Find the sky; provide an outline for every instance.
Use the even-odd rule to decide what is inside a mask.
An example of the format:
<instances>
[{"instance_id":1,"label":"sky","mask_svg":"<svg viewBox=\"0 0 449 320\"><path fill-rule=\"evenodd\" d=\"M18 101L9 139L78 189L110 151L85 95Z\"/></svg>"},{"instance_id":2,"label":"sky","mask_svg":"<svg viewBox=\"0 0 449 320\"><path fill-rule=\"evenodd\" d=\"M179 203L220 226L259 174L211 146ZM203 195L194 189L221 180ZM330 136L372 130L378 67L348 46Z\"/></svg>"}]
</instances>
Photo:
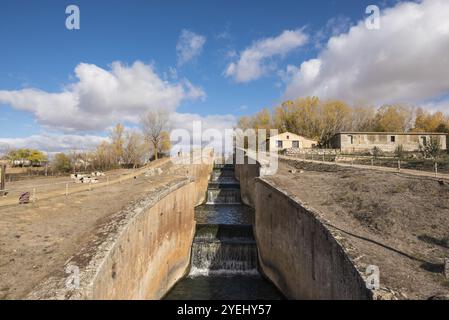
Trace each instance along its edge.
<instances>
[{"instance_id":1,"label":"sky","mask_svg":"<svg viewBox=\"0 0 449 320\"><path fill-rule=\"evenodd\" d=\"M52 152L92 149L105 138L113 125L120 122L131 128L138 126L140 116L148 110L164 109L170 112L171 128L192 128L192 121L201 121L203 129L214 128L220 130L233 127L240 116L254 113L265 107L271 108L285 100L314 95L327 99L343 99L350 103L382 104L387 103L404 103L432 110L449 110L449 0L402 1L346 0L211 1L121 1L3 0L0 5L0 149L30 147ZM80 11L80 29L70 30L66 28L66 7L75 4ZM374 30L365 24L367 5L377 5L380 10L379 28Z\"/></svg>"}]
</instances>

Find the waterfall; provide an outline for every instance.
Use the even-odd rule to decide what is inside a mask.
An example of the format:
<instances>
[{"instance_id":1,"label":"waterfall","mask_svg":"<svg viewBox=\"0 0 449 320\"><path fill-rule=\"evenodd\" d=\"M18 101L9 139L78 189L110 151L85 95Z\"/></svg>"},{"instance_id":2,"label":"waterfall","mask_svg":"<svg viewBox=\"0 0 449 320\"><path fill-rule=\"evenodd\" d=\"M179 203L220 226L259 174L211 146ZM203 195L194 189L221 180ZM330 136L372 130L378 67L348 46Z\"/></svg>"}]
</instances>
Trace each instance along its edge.
<instances>
[{"instance_id":1,"label":"waterfall","mask_svg":"<svg viewBox=\"0 0 449 320\"><path fill-rule=\"evenodd\" d=\"M240 189L208 189L207 194L207 204L240 204L241 202Z\"/></svg>"},{"instance_id":2,"label":"waterfall","mask_svg":"<svg viewBox=\"0 0 449 320\"><path fill-rule=\"evenodd\" d=\"M254 274L258 274L257 267L257 249L255 241L253 237L251 224L247 226L243 225L239 226L231 225L198 225L196 235L192 247L190 276L219 275Z\"/></svg>"}]
</instances>

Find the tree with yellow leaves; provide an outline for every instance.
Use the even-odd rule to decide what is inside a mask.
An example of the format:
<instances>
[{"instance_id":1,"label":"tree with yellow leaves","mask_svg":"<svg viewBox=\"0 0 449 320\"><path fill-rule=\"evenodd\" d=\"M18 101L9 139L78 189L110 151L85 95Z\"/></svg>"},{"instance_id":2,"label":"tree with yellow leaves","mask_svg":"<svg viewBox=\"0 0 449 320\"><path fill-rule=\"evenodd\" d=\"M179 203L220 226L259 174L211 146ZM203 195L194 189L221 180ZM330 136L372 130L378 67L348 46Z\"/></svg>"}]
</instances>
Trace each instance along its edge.
<instances>
[{"instance_id":1,"label":"tree with yellow leaves","mask_svg":"<svg viewBox=\"0 0 449 320\"><path fill-rule=\"evenodd\" d=\"M382 132L407 132L412 128L413 112L411 108L401 105L398 104L394 105L387 105L383 106L377 111L375 119L375 131Z\"/></svg>"}]
</instances>

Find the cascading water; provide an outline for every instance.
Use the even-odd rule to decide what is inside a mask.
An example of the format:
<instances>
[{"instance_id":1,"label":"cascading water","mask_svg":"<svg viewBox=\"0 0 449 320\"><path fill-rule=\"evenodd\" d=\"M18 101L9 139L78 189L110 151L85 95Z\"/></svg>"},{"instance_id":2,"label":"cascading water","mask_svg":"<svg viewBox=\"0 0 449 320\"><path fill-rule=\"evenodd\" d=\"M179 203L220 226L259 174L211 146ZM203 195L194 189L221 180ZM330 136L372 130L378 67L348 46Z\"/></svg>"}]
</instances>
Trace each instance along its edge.
<instances>
[{"instance_id":1,"label":"cascading water","mask_svg":"<svg viewBox=\"0 0 449 320\"><path fill-rule=\"evenodd\" d=\"M239 204L241 203L240 194L240 190L238 189L210 189L208 190L207 199L207 204Z\"/></svg>"},{"instance_id":2,"label":"cascading water","mask_svg":"<svg viewBox=\"0 0 449 320\"><path fill-rule=\"evenodd\" d=\"M255 241L252 234L252 225L242 226L210 225L198 225L197 232L192 245L191 258L191 267L190 276L209 275L223 275L250 274L257 275L257 249Z\"/></svg>"},{"instance_id":3,"label":"cascading water","mask_svg":"<svg viewBox=\"0 0 449 320\"><path fill-rule=\"evenodd\" d=\"M167 299L278 299L282 297L270 282L261 277L257 269L258 261L257 246L253 234L252 224L254 220L254 213L252 209L242 204L240 194L240 186L234 177L234 167L230 165L215 165L208 188L206 204L195 208L196 231L191 250L191 265L189 275L177 283L165 298Z\"/></svg>"}]
</instances>

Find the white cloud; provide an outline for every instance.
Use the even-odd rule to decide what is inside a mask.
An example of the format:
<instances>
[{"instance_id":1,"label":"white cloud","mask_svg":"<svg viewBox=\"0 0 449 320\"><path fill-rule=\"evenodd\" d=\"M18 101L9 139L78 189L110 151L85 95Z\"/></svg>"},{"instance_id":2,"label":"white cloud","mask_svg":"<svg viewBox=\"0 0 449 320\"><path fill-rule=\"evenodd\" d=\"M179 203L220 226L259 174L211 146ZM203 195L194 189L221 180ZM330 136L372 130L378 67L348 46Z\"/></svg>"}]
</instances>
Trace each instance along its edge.
<instances>
[{"instance_id":1,"label":"white cloud","mask_svg":"<svg viewBox=\"0 0 449 320\"><path fill-rule=\"evenodd\" d=\"M109 141L108 137L93 135L86 135L47 133L33 135L28 137L0 138L0 155L1 155L12 149L25 148L31 148L40 150L52 154L59 152L82 151L93 151L102 141ZM200 122L201 126L202 132L209 129L215 129L223 133L227 129L232 129L235 125L237 121L234 115L212 115L202 116L198 114L184 113L174 112L170 114L169 121L170 130L177 129L183 129L192 132L194 122ZM132 130L140 130L136 128Z\"/></svg>"},{"instance_id":2,"label":"white cloud","mask_svg":"<svg viewBox=\"0 0 449 320\"><path fill-rule=\"evenodd\" d=\"M225 75L228 77L232 77L238 82L247 82L258 79L268 71L267 62L270 58L278 56L282 57L293 50L305 44L309 37L301 30L284 30L279 36L262 39L255 42L252 45L241 52L237 61L230 63L225 71Z\"/></svg>"},{"instance_id":3,"label":"white cloud","mask_svg":"<svg viewBox=\"0 0 449 320\"><path fill-rule=\"evenodd\" d=\"M127 67L119 62L113 62L109 71L92 64L80 63L74 71L78 81L65 87L61 92L52 93L32 88L12 91L0 90L0 103L8 104L16 109L31 112L42 126L67 131L100 131L119 121L137 122L140 115L150 108L163 108L173 112L184 100L195 99L204 99L205 94L202 89L193 85L187 80L181 80L176 83L162 80L156 73L151 66L138 61Z\"/></svg>"},{"instance_id":4,"label":"white cloud","mask_svg":"<svg viewBox=\"0 0 449 320\"><path fill-rule=\"evenodd\" d=\"M182 65L186 63L196 57L200 55L203 49L203 47L206 42L206 37L195 33L189 30L183 29L177 43L176 48L178 59L178 65Z\"/></svg>"},{"instance_id":5,"label":"white cloud","mask_svg":"<svg viewBox=\"0 0 449 320\"><path fill-rule=\"evenodd\" d=\"M12 148L16 149L21 148L31 148L41 150L51 154L57 152L82 151L93 150L103 141L108 139L104 137L91 135L72 135L41 134L20 138L0 138L0 154L3 153Z\"/></svg>"},{"instance_id":6,"label":"white cloud","mask_svg":"<svg viewBox=\"0 0 449 320\"><path fill-rule=\"evenodd\" d=\"M325 98L338 98L350 101L364 101L378 104L394 102L411 103L425 103L449 93L449 0L425 0L421 2L398 3L395 7L387 9L381 15L381 30L368 30L362 20L346 33L330 38L325 49L316 58L303 62L298 70L292 75L285 92L285 98L295 98L301 96L315 95Z\"/></svg>"},{"instance_id":7,"label":"white cloud","mask_svg":"<svg viewBox=\"0 0 449 320\"><path fill-rule=\"evenodd\" d=\"M202 116L198 114L186 113L174 113L170 118L170 125L172 129L185 129L191 131L193 122L198 121L202 123L202 130L212 129L216 129L220 131L224 131L226 129L233 129L237 121L235 116L230 114L226 115L212 115Z\"/></svg>"},{"instance_id":8,"label":"white cloud","mask_svg":"<svg viewBox=\"0 0 449 320\"><path fill-rule=\"evenodd\" d=\"M224 147L227 150L231 150L232 146L232 139L218 141L214 140L210 141L206 134L211 132L210 129L212 129L224 139L226 129L232 130L235 126L237 121L236 117L232 115L212 115L202 116L197 114L185 113L176 113L171 116L170 123L172 129L183 129L188 131L192 139L194 139L193 129L193 125L195 122L199 122L201 127L201 133L203 136L197 136L195 141L187 142L189 141L174 142L175 146L174 150L182 149L184 151L188 150L190 146L197 147L201 144L204 148L206 144L216 149L217 152L225 152ZM193 146L189 144L193 142Z\"/></svg>"},{"instance_id":9,"label":"white cloud","mask_svg":"<svg viewBox=\"0 0 449 320\"><path fill-rule=\"evenodd\" d=\"M327 21L326 25L317 31L313 36L312 40L314 43L316 48L321 49L330 37L336 36L347 32L351 26L351 18L341 15L337 16L333 17Z\"/></svg>"}]
</instances>

